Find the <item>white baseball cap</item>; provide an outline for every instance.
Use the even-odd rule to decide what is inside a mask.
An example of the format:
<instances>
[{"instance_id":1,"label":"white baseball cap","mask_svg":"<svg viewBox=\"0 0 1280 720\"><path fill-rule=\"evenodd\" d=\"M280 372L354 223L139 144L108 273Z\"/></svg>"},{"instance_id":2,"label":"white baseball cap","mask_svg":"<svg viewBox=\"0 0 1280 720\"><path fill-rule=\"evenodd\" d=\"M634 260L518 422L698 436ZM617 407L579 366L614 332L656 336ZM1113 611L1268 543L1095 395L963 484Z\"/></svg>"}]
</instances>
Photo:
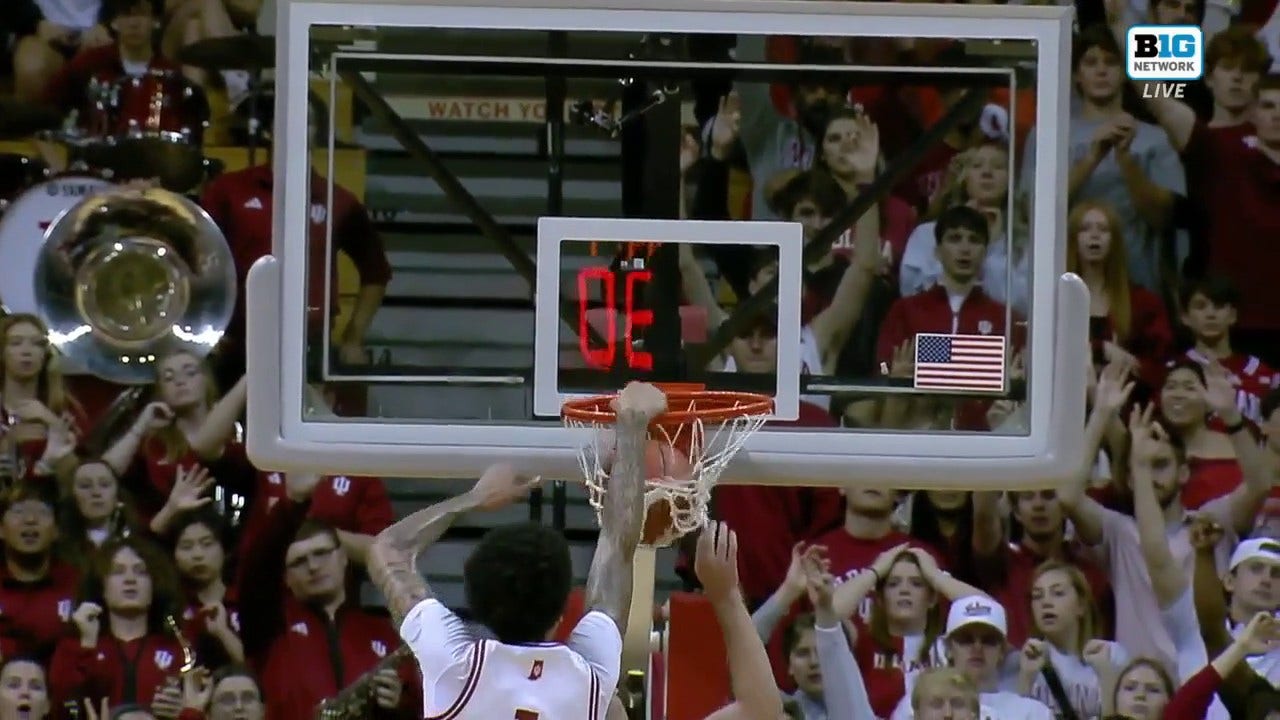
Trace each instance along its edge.
<instances>
[{"instance_id":1,"label":"white baseball cap","mask_svg":"<svg viewBox=\"0 0 1280 720\"><path fill-rule=\"evenodd\" d=\"M946 635L949 636L965 626L980 624L998 631L1001 636L1007 636L1007 624L1006 611L1000 603L986 596L980 595L971 595L953 601L950 607L946 628Z\"/></svg>"},{"instance_id":2,"label":"white baseball cap","mask_svg":"<svg viewBox=\"0 0 1280 720\"><path fill-rule=\"evenodd\" d=\"M1254 559L1259 559L1280 565L1280 541L1269 538L1255 538L1242 541L1235 548L1230 558L1228 569L1233 570L1243 562Z\"/></svg>"}]
</instances>

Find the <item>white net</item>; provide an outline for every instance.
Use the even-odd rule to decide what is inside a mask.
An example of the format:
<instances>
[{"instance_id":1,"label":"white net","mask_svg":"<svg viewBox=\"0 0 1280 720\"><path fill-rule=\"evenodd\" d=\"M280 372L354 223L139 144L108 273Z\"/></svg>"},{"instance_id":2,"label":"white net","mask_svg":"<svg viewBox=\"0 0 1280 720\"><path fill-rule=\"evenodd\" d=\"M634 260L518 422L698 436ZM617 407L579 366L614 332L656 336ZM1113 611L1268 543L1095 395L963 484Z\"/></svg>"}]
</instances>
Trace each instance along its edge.
<instances>
[{"instance_id":1,"label":"white net","mask_svg":"<svg viewBox=\"0 0 1280 720\"><path fill-rule=\"evenodd\" d=\"M682 536L704 526L708 521L708 510L712 490L732 459L750 436L768 420L768 413L747 412L724 420L704 421L698 417L669 427L660 423L650 431L650 439L687 455L689 477L664 476L647 478L645 501L646 519L651 508L664 501L670 513L670 523L659 538L646 538L647 544L665 546ZM616 456L616 444L612 425L583 420L566 416L563 423L570 428L590 428L594 439L579 449L579 462L588 492L589 501L599 522L611 466ZM688 399L685 411L697 410L697 399ZM681 472L687 468L681 463L676 463ZM672 466L664 462L663 470L670 470ZM707 425L713 429L707 438ZM738 405L726 405L725 410Z\"/></svg>"}]
</instances>

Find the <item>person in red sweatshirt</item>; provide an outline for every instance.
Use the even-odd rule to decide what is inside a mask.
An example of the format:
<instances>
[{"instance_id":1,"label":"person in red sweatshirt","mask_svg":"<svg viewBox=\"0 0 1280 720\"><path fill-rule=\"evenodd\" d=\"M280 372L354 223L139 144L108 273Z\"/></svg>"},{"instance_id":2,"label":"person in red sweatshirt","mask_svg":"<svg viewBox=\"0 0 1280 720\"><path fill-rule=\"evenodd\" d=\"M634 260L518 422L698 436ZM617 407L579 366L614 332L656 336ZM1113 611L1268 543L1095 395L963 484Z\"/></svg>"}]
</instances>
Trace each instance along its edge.
<instances>
[{"instance_id":1,"label":"person in red sweatshirt","mask_svg":"<svg viewBox=\"0 0 1280 720\"><path fill-rule=\"evenodd\" d=\"M50 676L56 710L64 708L67 701L78 701L84 698L107 698L112 705L130 702L149 707L155 701L181 695L177 676L185 660L183 646L167 631L166 620L176 607L176 581L163 553L145 540L134 536L107 541L93 558L81 602L70 617L74 631L58 643L51 662ZM178 715L155 711L157 718L170 720Z\"/></svg>"},{"instance_id":2,"label":"person in red sweatshirt","mask_svg":"<svg viewBox=\"0 0 1280 720\"><path fill-rule=\"evenodd\" d=\"M254 588L254 600L239 607L245 654L260 681L267 700L266 715L273 718L310 718L319 703L357 680L401 644L398 634L385 617L362 610L347 592L345 580L350 559L332 525L308 517L311 492L297 474L285 476L287 497L273 504L253 542L243 549L239 587ZM404 664L399 668L380 671L372 683L377 715L420 718L421 689L412 669Z\"/></svg>"},{"instance_id":3,"label":"person in red sweatshirt","mask_svg":"<svg viewBox=\"0 0 1280 720\"><path fill-rule=\"evenodd\" d=\"M79 575L75 568L58 560L52 553L58 530L55 521L55 488L50 483L20 483L10 487L0 503L0 540L3 544L3 563L0 570L0 658L28 657L43 663L48 662L58 641L65 633L65 623L70 618L79 584Z\"/></svg>"}]
</instances>

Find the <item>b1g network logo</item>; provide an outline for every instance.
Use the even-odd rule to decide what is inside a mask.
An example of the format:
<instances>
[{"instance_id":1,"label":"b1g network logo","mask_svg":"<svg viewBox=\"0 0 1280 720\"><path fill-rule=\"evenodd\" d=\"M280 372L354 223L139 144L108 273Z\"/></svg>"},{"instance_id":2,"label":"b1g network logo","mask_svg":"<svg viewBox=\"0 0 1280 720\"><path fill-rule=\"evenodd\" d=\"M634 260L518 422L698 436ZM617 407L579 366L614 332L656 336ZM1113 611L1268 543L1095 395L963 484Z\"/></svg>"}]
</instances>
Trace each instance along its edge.
<instances>
[{"instance_id":1,"label":"b1g network logo","mask_svg":"<svg viewBox=\"0 0 1280 720\"><path fill-rule=\"evenodd\" d=\"M1161 84L1155 87L1143 85L1143 95L1151 97L1183 97L1184 83L1200 79L1204 71L1204 55L1203 30L1197 25L1135 25L1128 30L1126 45L1126 68L1128 77L1135 81L1149 81Z\"/></svg>"}]
</instances>

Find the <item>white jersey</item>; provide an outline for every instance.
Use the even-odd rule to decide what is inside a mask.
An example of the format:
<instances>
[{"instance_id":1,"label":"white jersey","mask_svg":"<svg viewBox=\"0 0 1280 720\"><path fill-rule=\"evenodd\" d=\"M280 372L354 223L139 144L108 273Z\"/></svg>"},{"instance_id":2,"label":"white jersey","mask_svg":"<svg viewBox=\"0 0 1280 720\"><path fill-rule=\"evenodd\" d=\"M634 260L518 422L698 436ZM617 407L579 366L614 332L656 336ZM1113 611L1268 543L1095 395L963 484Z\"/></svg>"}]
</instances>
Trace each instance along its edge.
<instances>
[{"instance_id":1,"label":"white jersey","mask_svg":"<svg viewBox=\"0 0 1280 720\"><path fill-rule=\"evenodd\" d=\"M413 608L405 619L399 631L417 659L423 680L424 708L426 720L603 720L620 674L622 639L614 620L596 610L586 614L575 627L567 644L551 643L509 645L493 640L474 640L462 621L438 601L428 598Z\"/></svg>"}]
</instances>

